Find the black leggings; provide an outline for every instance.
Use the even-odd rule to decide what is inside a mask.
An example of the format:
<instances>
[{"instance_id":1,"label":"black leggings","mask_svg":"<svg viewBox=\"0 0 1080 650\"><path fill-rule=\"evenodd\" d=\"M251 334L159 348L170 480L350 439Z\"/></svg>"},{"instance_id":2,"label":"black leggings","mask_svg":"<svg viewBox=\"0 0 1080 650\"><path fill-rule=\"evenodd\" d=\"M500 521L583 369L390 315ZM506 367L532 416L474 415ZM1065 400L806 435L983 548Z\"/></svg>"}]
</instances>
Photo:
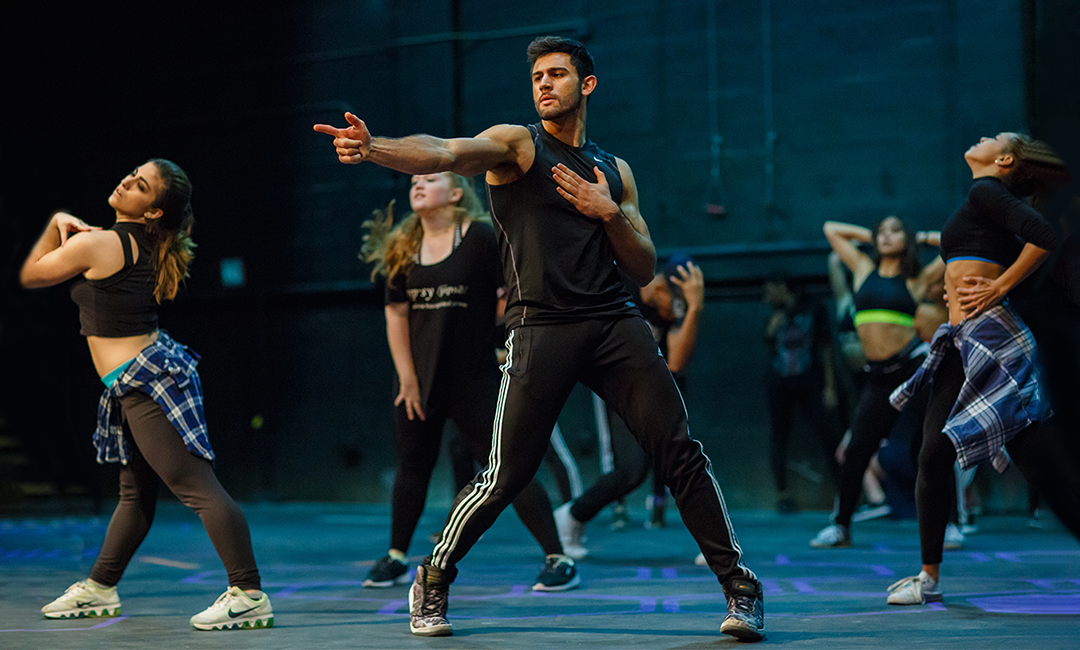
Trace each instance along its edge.
<instances>
[{"instance_id":1,"label":"black leggings","mask_svg":"<svg viewBox=\"0 0 1080 650\"><path fill-rule=\"evenodd\" d=\"M645 481L653 464L651 460L623 422L610 407L606 407L609 437L613 460L613 471L604 474L574 502L570 510L571 515L580 522L589 522L606 506L632 492Z\"/></svg>"},{"instance_id":2,"label":"black leggings","mask_svg":"<svg viewBox=\"0 0 1080 650\"><path fill-rule=\"evenodd\" d=\"M407 552L425 505L429 484L440 451L441 439L446 421L451 419L457 426L460 440L478 463L488 463L491 448L492 428L500 375L493 371L482 373L470 381L456 382L453 391L455 398L443 398L437 395L430 399L425 420L407 418L404 403L394 409L398 452L398 464L392 493L392 516L390 548ZM537 540L546 555L562 553L562 547L554 521L551 503L545 490L538 480L532 480L512 503L520 519Z\"/></svg>"},{"instance_id":3,"label":"black leggings","mask_svg":"<svg viewBox=\"0 0 1080 650\"><path fill-rule=\"evenodd\" d=\"M839 441L838 423L835 414L826 410L823 401L823 388L820 382L808 376L782 377L771 374L767 380L768 400L771 430L770 459L777 492L786 492L788 488L787 471L788 446L796 406L803 411L817 439L827 466L834 479L838 479L839 471L834 452Z\"/></svg>"},{"instance_id":4,"label":"black leggings","mask_svg":"<svg viewBox=\"0 0 1080 650\"><path fill-rule=\"evenodd\" d=\"M159 489L162 482L187 506L199 516L228 574L229 585L247 590L260 589L260 578L252 548L248 525L240 509L219 483L208 460L190 453L178 432L168 420L160 405L145 393L135 390L119 398L124 421L124 433L131 453L127 465L121 466L119 502L110 522L99 554L89 577L104 586L113 586L118 583L132 557L146 536L154 519Z\"/></svg>"},{"instance_id":5,"label":"black leggings","mask_svg":"<svg viewBox=\"0 0 1080 650\"><path fill-rule=\"evenodd\" d=\"M964 370L959 353L952 347L946 353L933 377L923 433L923 442L919 457L919 469L916 490L922 562L927 565L940 564L942 560L944 536L956 495L953 466L956 459L955 447L943 430L964 382ZM1078 477L1073 473L1059 475L1057 461L1062 457L1059 436L1048 434L1056 424L1054 417L1043 424L1031 424L1005 444L1008 454L1029 484L1038 487L1044 497L1066 505L1054 511L1070 530L1080 530L1080 515L1076 503Z\"/></svg>"},{"instance_id":6,"label":"black leggings","mask_svg":"<svg viewBox=\"0 0 1080 650\"><path fill-rule=\"evenodd\" d=\"M542 461L556 419L575 384L580 381L604 399L626 423L646 452L657 459L689 532L699 544L710 567L723 584L734 577L756 578L752 572L740 564L741 550L735 538L711 464L699 444L689 436L687 417L681 396L644 320L637 316L553 325L521 326L510 332L507 342L508 360L504 367L494 427L493 448L489 464L473 483L458 495L430 563L448 572L450 580L456 572L455 566L513 498L532 479Z\"/></svg>"},{"instance_id":7,"label":"black leggings","mask_svg":"<svg viewBox=\"0 0 1080 650\"><path fill-rule=\"evenodd\" d=\"M844 462L839 471L839 502L835 523L849 527L861 493L863 477L873 455L878 451L881 441L888 436L901 414L889 403L889 396L899 385L909 378L922 363L925 355L919 355L913 358L901 359L884 369L873 369L877 364L871 364L872 370L868 373L851 426L852 436L845 452ZM906 411L920 411L925 402L920 398L908 405ZM921 419L917 414L913 414L910 420L915 427Z\"/></svg>"}]
</instances>

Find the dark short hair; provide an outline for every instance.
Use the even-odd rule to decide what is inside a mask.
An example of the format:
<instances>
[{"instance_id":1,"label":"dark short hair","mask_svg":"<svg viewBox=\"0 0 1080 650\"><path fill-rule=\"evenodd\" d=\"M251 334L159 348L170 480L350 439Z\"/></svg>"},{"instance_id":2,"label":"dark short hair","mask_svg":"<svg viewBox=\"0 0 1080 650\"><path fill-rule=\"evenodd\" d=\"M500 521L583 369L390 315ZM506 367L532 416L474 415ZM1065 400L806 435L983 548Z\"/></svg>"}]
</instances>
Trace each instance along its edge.
<instances>
[{"instance_id":1,"label":"dark short hair","mask_svg":"<svg viewBox=\"0 0 1080 650\"><path fill-rule=\"evenodd\" d=\"M593 58L583 43L573 39L554 36L541 36L533 40L527 48L527 55L530 68L540 58L548 54L559 52L568 54L581 80L594 74L594 63Z\"/></svg>"}]
</instances>

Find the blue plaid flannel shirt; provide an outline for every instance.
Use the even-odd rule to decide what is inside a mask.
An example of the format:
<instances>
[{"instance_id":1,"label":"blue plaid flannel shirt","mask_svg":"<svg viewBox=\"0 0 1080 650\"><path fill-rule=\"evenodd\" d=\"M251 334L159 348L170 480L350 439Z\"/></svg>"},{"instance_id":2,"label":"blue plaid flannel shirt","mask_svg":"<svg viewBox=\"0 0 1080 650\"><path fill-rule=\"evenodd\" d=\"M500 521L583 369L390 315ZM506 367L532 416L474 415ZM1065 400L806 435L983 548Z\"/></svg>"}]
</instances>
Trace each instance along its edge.
<instances>
[{"instance_id":1,"label":"blue plaid flannel shirt","mask_svg":"<svg viewBox=\"0 0 1080 650\"><path fill-rule=\"evenodd\" d=\"M121 409L118 398L135 390L141 390L153 398L162 408L171 424L176 428L191 453L213 461L214 456L208 437L203 408L203 394L196 368L199 356L174 340L162 329L157 340L142 350L112 385L107 388L99 400L97 428L93 437L98 463L119 462L126 465L130 457L130 450L123 433Z\"/></svg>"},{"instance_id":2,"label":"blue plaid flannel shirt","mask_svg":"<svg viewBox=\"0 0 1080 650\"><path fill-rule=\"evenodd\" d=\"M955 347L961 355L965 377L959 396L948 418L944 430L954 444L960 468L967 468L989 458L998 472L1003 472L1011 465L1004 445L1027 426L1049 417L1049 410L1042 397L1035 360L1035 341L1030 331L1007 302L990 309L971 321L966 319L957 325L943 324L934 335L928 357L912 377L892 393L890 401L900 411L917 391L931 379L948 348Z\"/></svg>"}]
</instances>

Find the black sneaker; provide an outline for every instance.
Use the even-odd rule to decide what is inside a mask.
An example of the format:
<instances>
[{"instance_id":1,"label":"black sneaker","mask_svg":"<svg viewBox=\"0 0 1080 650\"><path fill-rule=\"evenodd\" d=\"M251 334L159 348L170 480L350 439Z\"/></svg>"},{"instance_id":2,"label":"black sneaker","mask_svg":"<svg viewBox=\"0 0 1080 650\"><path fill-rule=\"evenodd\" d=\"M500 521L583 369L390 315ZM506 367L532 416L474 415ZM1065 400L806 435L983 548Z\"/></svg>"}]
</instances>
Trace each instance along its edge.
<instances>
[{"instance_id":1,"label":"black sneaker","mask_svg":"<svg viewBox=\"0 0 1080 650\"><path fill-rule=\"evenodd\" d=\"M733 578L724 587L724 592L728 600L728 613L720 628L721 633L733 636L743 641L760 641L764 636L764 608L762 591L760 585L756 581L743 578Z\"/></svg>"},{"instance_id":2,"label":"black sneaker","mask_svg":"<svg viewBox=\"0 0 1080 650\"><path fill-rule=\"evenodd\" d=\"M580 585L580 579L577 573L574 561L566 555L550 555L546 557L544 568L537 578L537 582L533 587L533 591L557 592L570 590Z\"/></svg>"},{"instance_id":3,"label":"black sneaker","mask_svg":"<svg viewBox=\"0 0 1080 650\"><path fill-rule=\"evenodd\" d=\"M406 584L409 580L407 565L389 556L385 556L375 564L362 584L367 588L385 588L400 584Z\"/></svg>"},{"instance_id":4,"label":"black sneaker","mask_svg":"<svg viewBox=\"0 0 1080 650\"><path fill-rule=\"evenodd\" d=\"M452 636L452 627L446 618L449 587L452 577L448 579L444 572L432 566L426 561L417 568L415 579L409 593L410 627L412 634L422 636Z\"/></svg>"}]
</instances>

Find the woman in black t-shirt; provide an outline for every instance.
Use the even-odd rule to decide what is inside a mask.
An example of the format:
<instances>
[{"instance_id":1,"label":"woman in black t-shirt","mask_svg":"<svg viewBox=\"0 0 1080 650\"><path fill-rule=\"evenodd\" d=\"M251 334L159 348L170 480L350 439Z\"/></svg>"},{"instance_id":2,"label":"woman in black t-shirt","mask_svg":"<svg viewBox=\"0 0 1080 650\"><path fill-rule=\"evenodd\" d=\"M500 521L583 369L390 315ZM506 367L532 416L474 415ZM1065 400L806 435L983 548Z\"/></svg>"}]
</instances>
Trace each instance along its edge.
<instances>
[{"instance_id":1,"label":"woman in black t-shirt","mask_svg":"<svg viewBox=\"0 0 1080 650\"><path fill-rule=\"evenodd\" d=\"M410 197L411 213L392 230L392 206L384 216L365 223L370 228L361 257L376 264L371 277L387 277L385 314L388 340L396 372L395 427L399 457L392 498L391 542L388 554L377 562L364 582L365 587L387 587L408 582L407 552L425 503L428 486L438 455L445 421L453 420L474 458L483 465L489 456L500 377L491 336L504 302L498 297L504 282L494 231L483 215L479 200L468 178L447 172L413 176ZM543 548L548 560L533 589L544 591L561 591L575 587L579 581L572 560L564 556L546 492L535 479L513 503L520 517Z\"/></svg>"}]
</instances>

